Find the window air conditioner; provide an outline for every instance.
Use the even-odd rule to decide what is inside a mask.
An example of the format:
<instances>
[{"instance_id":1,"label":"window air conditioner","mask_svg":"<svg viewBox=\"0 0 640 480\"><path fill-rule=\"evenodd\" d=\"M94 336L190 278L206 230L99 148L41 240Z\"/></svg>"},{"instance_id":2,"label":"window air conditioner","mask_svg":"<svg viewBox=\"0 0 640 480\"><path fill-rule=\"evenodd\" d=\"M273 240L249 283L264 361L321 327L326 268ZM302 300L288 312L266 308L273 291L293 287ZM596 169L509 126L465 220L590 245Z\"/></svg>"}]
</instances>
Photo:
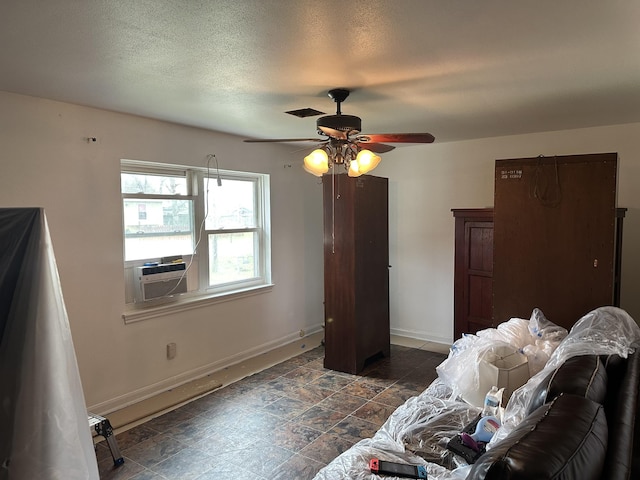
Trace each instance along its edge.
<instances>
[{"instance_id":1,"label":"window air conditioner","mask_svg":"<svg viewBox=\"0 0 640 480\"><path fill-rule=\"evenodd\" d=\"M144 302L155 299L165 297L181 294L187 292L186 264L182 261L181 263L161 264L150 266L137 267L136 298L136 302Z\"/></svg>"}]
</instances>

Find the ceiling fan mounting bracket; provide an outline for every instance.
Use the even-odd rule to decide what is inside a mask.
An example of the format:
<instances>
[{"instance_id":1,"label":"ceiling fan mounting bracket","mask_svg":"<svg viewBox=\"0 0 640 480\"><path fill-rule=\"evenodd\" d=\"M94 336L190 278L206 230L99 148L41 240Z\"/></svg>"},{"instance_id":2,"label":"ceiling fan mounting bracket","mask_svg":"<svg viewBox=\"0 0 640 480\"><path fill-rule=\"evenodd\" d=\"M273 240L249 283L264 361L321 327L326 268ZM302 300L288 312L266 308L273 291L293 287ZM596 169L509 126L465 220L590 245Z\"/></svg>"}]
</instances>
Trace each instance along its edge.
<instances>
[{"instance_id":1,"label":"ceiling fan mounting bracket","mask_svg":"<svg viewBox=\"0 0 640 480\"><path fill-rule=\"evenodd\" d=\"M338 88L330 90L329 89L328 96L331 98L338 104L342 102L349 96L350 92L348 89L345 89Z\"/></svg>"}]
</instances>

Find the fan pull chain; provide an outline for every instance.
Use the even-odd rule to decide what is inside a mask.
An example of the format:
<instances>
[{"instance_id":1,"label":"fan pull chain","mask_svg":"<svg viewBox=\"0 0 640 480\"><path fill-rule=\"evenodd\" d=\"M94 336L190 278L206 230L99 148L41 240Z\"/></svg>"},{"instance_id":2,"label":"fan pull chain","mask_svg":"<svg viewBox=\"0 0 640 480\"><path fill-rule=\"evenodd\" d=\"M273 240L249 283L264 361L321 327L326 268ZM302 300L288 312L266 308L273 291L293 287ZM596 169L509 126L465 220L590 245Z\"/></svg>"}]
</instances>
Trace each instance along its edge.
<instances>
[{"instance_id":1,"label":"fan pull chain","mask_svg":"<svg viewBox=\"0 0 640 480\"><path fill-rule=\"evenodd\" d=\"M332 169L332 234L331 232L332 238L332 254L335 254L335 203L336 199L335 194L335 169Z\"/></svg>"}]
</instances>

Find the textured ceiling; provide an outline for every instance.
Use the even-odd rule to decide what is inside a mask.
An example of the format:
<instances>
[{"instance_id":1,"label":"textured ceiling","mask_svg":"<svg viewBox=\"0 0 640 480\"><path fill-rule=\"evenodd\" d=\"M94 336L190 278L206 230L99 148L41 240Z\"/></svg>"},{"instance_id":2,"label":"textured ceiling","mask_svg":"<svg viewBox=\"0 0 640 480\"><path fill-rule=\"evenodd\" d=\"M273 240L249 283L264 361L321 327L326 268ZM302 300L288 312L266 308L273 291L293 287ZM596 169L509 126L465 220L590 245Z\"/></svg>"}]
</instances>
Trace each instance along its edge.
<instances>
[{"instance_id":1,"label":"textured ceiling","mask_svg":"<svg viewBox=\"0 0 640 480\"><path fill-rule=\"evenodd\" d=\"M315 117L300 119L283 112L308 107L335 114L335 105L325 94L331 87L353 88L352 94L342 106L342 112L361 116L364 133L431 132L437 142L640 121L640 2L629 0L588 1L408 0L368 1L250 0L209 1L183 0L3 0L0 4L0 90L93 106L253 137L307 137L315 135Z\"/></svg>"}]
</instances>

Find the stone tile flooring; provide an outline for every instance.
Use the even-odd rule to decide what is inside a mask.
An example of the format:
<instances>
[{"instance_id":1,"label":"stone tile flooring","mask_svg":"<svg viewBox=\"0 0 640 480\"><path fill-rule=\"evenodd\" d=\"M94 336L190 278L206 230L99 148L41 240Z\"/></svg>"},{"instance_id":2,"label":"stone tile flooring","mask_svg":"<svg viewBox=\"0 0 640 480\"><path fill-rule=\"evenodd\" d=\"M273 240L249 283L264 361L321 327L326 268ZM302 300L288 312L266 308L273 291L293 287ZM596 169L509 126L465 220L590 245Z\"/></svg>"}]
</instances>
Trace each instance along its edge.
<instances>
[{"instance_id":1,"label":"stone tile flooring","mask_svg":"<svg viewBox=\"0 0 640 480\"><path fill-rule=\"evenodd\" d=\"M392 344L390 357L373 362L358 376L323 369L324 349L319 347L248 377L116 436L125 464L115 469L106 442L98 443L96 451L102 480L234 480L245 478L268 480L312 479L321 468L360 439L372 436L396 408L409 398L423 391L436 378L435 367L447 357L443 354Z\"/></svg>"}]
</instances>

